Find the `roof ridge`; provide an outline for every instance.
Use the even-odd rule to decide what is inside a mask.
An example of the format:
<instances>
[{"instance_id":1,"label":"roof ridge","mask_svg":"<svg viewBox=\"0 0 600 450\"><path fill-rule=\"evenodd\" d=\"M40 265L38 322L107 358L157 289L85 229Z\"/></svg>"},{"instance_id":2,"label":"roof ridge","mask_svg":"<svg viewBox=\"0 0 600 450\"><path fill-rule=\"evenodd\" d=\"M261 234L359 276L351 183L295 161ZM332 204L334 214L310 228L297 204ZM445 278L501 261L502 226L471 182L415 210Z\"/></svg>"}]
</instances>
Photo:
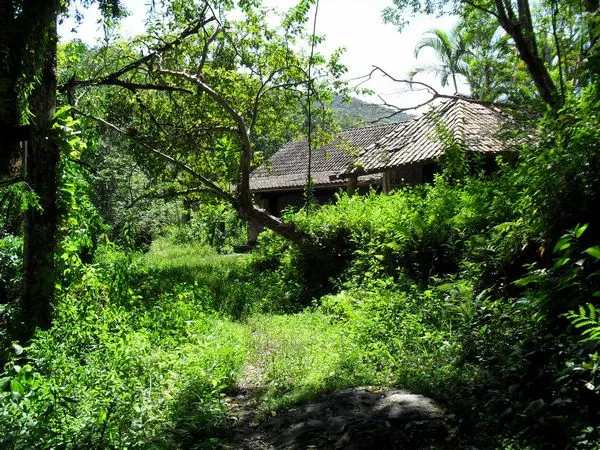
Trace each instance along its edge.
<instances>
[{"instance_id":1,"label":"roof ridge","mask_svg":"<svg viewBox=\"0 0 600 450\"><path fill-rule=\"evenodd\" d=\"M368 129L389 127L398 125L413 120L412 118L408 120L399 122L395 122L384 124L375 125L364 127L357 127L349 128L344 130L336 131L332 131L332 135L334 136L334 139L341 134L355 131L359 131ZM286 141L282 146L282 147L289 144L306 141L308 139L306 136Z\"/></svg>"},{"instance_id":2,"label":"roof ridge","mask_svg":"<svg viewBox=\"0 0 600 450\"><path fill-rule=\"evenodd\" d=\"M341 133L351 131L357 131L374 128L382 128L388 126L392 126L400 124L406 121L402 121L400 122L394 122L382 124L376 124L368 126L362 127L354 127L339 131L338 133Z\"/></svg>"}]
</instances>

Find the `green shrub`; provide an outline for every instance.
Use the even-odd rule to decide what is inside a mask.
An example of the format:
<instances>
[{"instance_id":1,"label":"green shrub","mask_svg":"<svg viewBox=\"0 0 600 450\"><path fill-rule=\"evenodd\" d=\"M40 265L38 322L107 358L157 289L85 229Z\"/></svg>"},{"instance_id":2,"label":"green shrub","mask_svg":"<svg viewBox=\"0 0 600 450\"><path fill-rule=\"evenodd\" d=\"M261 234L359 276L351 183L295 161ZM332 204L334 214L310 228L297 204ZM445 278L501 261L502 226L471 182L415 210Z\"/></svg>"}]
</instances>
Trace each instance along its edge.
<instances>
[{"instance_id":1,"label":"green shrub","mask_svg":"<svg viewBox=\"0 0 600 450\"><path fill-rule=\"evenodd\" d=\"M234 209L229 205L221 203L204 203L198 208L190 212L190 218L189 222L168 228L165 233L167 238L174 244L187 244L192 243L210 246L218 252L226 253L231 252L234 246L245 244L247 239L246 232L246 224L239 217Z\"/></svg>"},{"instance_id":2,"label":"green shrub","mask_svg":"<svg viewBox=\"0 0 600 450\"><path fill-rule=\"evenodd\" d=\"M550 442L557 446L593 447L597 442L600 405L595 378L597 367L597 342L582 342L562 314L594 333L596 321L589 306L583 311L578 306L587 304L598 289L597 263L592 254L600 241L600 221L598 212L600 161L597 87L584 89L579 98L568 100L564 109L540 122L539 139L524 146L515 164L501 164L497 173L485 178L438 176L431 185L405 188L384 196L372 193L350 197L341 193L336 204L323 206L310 215L296 214L288 217L341 263L330 268L325 257L310 269L330 279L309 288L301 251L270 234L260 238L258 262L281 278L277 290L302 300L302 292L329 294L316 301L317 311L331 320L335 331L340 325L353 344L351 362L361 372L345 371L342 378L346 384L367 382L397 385L433 395L456 420L457 439L461 446L502 447L542 446ZM577 224L590 223L585 234ZM340 345L335 352L346 352Z\"/></svg>"},{"instance_id":3,"label":"green shrub","mask_svg":"<svg viewBox=\"0 0 600 450\"><path fill-rule=\"evenodd\" d=\"M196 245L175 245L166 240L156 240L149 251L139 259L139 266L136 277L136 283L146 299L152 299L164 295L165 291L176 290L191 293L204 290L210 291L210 300L206 301L206 306L228 317L239 319L253 312L283 310L291 304L291 300L279 295L283 289L289 289L276 273L270 270L261 271L256 269L256 263L253 255L239 254L218 255L215 250L208 246Z\"/></svg>"},{"instance_id":4,"label":"green shrub","mask_svg":"<svg viewBox=\"0 0 600 450\"><path fill-rule=\"evenodd\" d=\"M22 238L8 235L0 239L0 347L0 361L4 360L4 351L10 341L15 326L14 322L16 310L20 297L22 278L22 250L23 242Z\"/></svg>"},{"instance_id":5,"label":"green shrub","mask_svg":"<svg viewBox=\"0 0 600 450\"><path fill-rule=\"evenodd\" d=\"M24 354L14 356L2 375L0 426L3 430L3 448L146 448L151 447L166 448L186 446L185 442L202 440L225 418L221 394L232 385L244 357L247 337L242 327L218 318L211 310L211 293L204 287L191 292L174 285L161 296L151 300L142 297L137 285L135 257L103 248L96 264L86 267L79 281L74 281L60 293L51 330L37 333L26 353L28 365L21 364Z\"/></svg>"}]
</instances>

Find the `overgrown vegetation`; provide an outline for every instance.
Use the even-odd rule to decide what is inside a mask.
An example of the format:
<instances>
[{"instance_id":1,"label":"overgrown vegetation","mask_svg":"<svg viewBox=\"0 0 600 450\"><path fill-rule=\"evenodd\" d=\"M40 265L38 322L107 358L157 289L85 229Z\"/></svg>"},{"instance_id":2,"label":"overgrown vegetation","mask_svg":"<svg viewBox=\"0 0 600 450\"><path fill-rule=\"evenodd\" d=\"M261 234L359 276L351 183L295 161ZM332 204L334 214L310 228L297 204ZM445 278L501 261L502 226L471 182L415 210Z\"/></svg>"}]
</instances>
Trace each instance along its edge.
<instances>
[{"instance_id":1,"label":"overgrown vegetation","mask_svg":"<svg viewBox=\"0 0 600 450\"><path fill-rule=\"evenodd\" d=\"M82 447L107 448L171 448L195 444L209 438L211 430L226 418L221 400L224 391L231 388L245 356L248 336L244 328L222 317L212 309L214 294L205 285L180 283L168 274L162 274L160 291L156 291L156 278L148 275L146 261L107 247L98 253L94 264L80 267L80 273L61 293L52 329L37 334L27 349L14 343L13 353L2 377L2 448L78 448Z\"/></svg>"},{"instance_id":2,"label":"overgrown vegetation","mask_svg":"<svg viewBox=\"0 0 600 450\"><path fill-rule=\"evenodd\" d=\"M545 445L550 437L557 446L595 447L598 437L598 328L593 296L599 289L598 220L586 209L567 206L576 197L580 206L598 196L598 131L586 120L597 97L592 89L565 110L570 126L554 135L551 146L542 140L537 147L525 148L519 162L505 165L491 178L466 177L449 182L442 173L433 184L400 190L390 195L340 196L334 205L324 206L309 216L301 213L288 217L336 256L321 262L327 269L275 234L261 234L259 251L251 255L219 255L200 238L195 245L175 244L167 239L155 240L148 253L125 252L108 243L96 249L92 262L81 261L81 245L63 245L63 280L52 329L37 334L27 349L14 342L2 377L3 445L10 448L41 447L146 447L173 448L189 445L211 445L211 438L228 423L222 398L238 384L254 386L265 414L340 388L363 385L398 386L428 395L444 405L454 429L453 443L483 447ZM3 290L14 292L18 266L19 240L3 239ZM556 122L549 118L542 131L555 130ZM562 184L543 181L569 179L569 191Z\"/></svg>"},{"instance_id":3,"label":"overgrown vegetation","mask_svg":"<svg viewBox=\"0 0 600 450\"><path fill-rule=\"evenodd\" d=\"M334 292L318 300L317 309L339 325L352 344L341 350L357 372L349 375L342 369L334 372L348 384L397 385L424 392L444 403L457 421L456 442L481 446L542 445L593 447L598 443L597 332L596 307L587 305L598 292L598 218L589 202L598 200L598 130L588 120L597 121L598 95L593 87L581 99L566 106L558 120L549 118L541 124L540 135L546 137L536 145L524 148L519 163L504 165L492 178L449 179L442 174L431 185L409 188L384 196L373 193L363 197L340 195L335 205L325 206L313 215L297 214L291 219L337 256L343 267L316 266L292 248L283 252L284 241L274 236L263 236L263 257L278 260L278 266L295 285L302 286L326 270L336 275ZM587 330L585 344L576 328ZM295 392L302 383L295 381L289 391ZM301 302L306 291L298 289L296 294Z\"/></svg>"},{"instance_id":4,"label":"overgrown vegetation","mask_svg":"<svg viewBox=\"0 0 600 450\"><path fill-rule=\"evenodd\" d=\"M64 103L74 103L74 89L94 88L76 106L60 107L51 121L47 116L55 104L53 24L63 4L52 0L43 16L33 19L27 2L11 2L11 14L0 14L0 58L23 54L5 39L15 20L32 19L21 43L46 67L44 71L18 60L23 73L0 70L0 78L15 88L0 95L12 112L0 117L12 131L35 116L29 163L56 165L57 174L25 171L26 179L0 180L0 448L215 448L231 425L226 399L240 389L250 389L259 412L268 415L345 387L399 387L430 396L444 408L451 431L447 445L457 448L597 448L600 444L600 212L600 94L597 77L598 12L587 4L540 2L532 15L526 0L515 11L504 1L479 7L444 1L425 4L456 7L464 14L459 29L469 44L444 74L446 81L464 67L477 97L509 101L536 114L529 119L537 127L513 161L500 160L493 175L480 170L459 142L449 142L439 126L447 151L434 182L382 195L374 192L350 197L340 191L335 203L306 211L288 211L281 222L248 203L247 175L250 167L302 128L303 88L330 99L344 69L336 52L327 66L320 54L314 57L331 83L312 87L304 72L305 55L292 53L290 43L303 38L309 0L288 11L279 30L268 29L257 2L239 2L247 19L222 28L218 16L234 6L224 1L218 14L189 1L176 2L140 39L92 50L77 42L60 48ZM233 253L244 240L244 224L239 215L271 224L252 254ZM486 29L490 47L474 35L491 10L500 27ZM18 152L14 141L6 155L11 165L0 169L12 176ZM119 5L100 1L103 12L119 18ZM401 23L397 10L387 10L387 19ZM179 70L201 61L193 75ZM395 0L398 10L418 4ZM525 28L512 26L517 18L524 20ZM321 121L331 119L324 107Z\"/></svg>"}]
</instances>

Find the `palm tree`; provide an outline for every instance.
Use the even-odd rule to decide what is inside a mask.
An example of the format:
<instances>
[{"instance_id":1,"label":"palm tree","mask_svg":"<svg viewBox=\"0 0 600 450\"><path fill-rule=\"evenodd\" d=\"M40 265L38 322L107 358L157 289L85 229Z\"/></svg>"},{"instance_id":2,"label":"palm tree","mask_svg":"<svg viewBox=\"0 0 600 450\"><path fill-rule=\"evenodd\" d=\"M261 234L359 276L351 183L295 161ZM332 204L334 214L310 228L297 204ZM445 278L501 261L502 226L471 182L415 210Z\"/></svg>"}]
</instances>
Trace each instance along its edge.
<instances>
[{"instance_id":1,"label":"palm tree","mask_svg":"<svg viewBox=\"0 0 600 450\"><path fill-rule=\"evenodd\" d=\"M464 58L467 53L467 49L463 37L459 28L454 28L448 34L440 29L435 29L428 31L422 39L417 43L414 53L416 58L423 48L432 48L437 55L438 63L418 66L411 70L408 77L412 78L419 73L432 73L439 77L442 87L448 86L451 77L455 92L458 92L457 79L457 75L467 76L468 72L468 65Z\"/></svg>"},{"instance_id":2,"label":"palm tree","mask_svg":"<svg viewBox=\"0 0 600 450\"><path fill-rule=\"evenodd\" d=\"M512 51L509 42L509 36L493 21L483 20L479 17L468 17L461 20L458 29L463 41L466 51L462 59L467 68L464 74L471 89L471 97L494 102L511 91L510 83L514 83L514 77L517 76L516 59L517 55Z\"/></svg>"}]
</instances>

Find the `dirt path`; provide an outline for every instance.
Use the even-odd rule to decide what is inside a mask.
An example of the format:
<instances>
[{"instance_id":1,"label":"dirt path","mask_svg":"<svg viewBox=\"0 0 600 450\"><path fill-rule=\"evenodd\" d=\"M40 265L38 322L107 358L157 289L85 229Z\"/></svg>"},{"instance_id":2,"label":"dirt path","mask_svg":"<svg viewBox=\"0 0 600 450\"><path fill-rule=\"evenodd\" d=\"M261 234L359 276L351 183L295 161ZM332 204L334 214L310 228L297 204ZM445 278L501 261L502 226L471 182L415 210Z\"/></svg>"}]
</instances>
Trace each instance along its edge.
<instances>
[{"instance_id":1,"label":"dirt path","mask_svg":"<svg viewBox=\"0 0 600 450\"><path fill-rule=\"evenodd\" d=\"M265 368L248 363L245 367L239 382L237 391L226 399L231 422L229 433L221 438L221 449L261 450L282 449L381 449L443 447L448 433L442 410L428 398L401 390L385 389L351 388L325 395L312 402L277 413L265 414L260 412L261 395L264 391L263 375ZM266 342L258 337L257 342ZM260 351L270 351L260 347Z\"/></svg>"}]
</instances>

